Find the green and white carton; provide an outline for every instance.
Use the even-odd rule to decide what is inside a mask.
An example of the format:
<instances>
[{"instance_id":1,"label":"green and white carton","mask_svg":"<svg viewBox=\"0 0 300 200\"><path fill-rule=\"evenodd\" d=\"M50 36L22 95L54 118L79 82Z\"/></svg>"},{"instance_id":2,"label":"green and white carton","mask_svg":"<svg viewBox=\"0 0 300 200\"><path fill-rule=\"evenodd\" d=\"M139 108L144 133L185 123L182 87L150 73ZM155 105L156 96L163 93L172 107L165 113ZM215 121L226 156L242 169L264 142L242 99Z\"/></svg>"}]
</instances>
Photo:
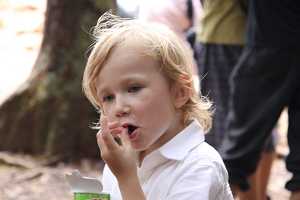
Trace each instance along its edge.
<instances>
[{"instance_id":1,"label":"green and white carton","mask_svg":"<svg viewBox=\"0 0 300 200\"><path fill-rule=\"evenodd\" d=\"M78 170L76 170L69 174L66 174L66 179L69 184L74 195L74 200L110 200L110 195L102 192L103 188L101 181L95 178L82 176Z\"/></svg>"}]
</instances>

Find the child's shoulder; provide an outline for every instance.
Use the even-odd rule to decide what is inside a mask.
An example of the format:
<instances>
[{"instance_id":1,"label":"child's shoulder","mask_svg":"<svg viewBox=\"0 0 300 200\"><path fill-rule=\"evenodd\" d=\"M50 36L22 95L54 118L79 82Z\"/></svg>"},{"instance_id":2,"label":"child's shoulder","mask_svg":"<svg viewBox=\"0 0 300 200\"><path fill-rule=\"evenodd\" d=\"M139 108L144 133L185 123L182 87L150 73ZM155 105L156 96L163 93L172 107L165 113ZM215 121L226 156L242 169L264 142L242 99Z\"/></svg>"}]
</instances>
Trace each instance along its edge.
<instances>
[{"instance_id":1,"label":"child's shoulder","mask_svg":"<svg viewBox=\"0 0 300 200\"><path fill-rule=\"evenodd\" d=\"M192 165L201 166L212 166L225 169L225 166L222 159L220 155L212 146L205 142L203 142L193 149L191 151L187 156L185 160L186 163L191 163Z\"/></svg>"},{"instance_id":2,"label":"child's shoulder","mask_svg":"<svg viewBox=\"0 0 300 200\"><path fill-rule=\"evenodd\" d=\"M220 196L214 199L233 199L231 198L225 198L226 195L230 196L230 191L228 183L228 174L224 164L219 154L215 149L205 142L203 142L197 146L198 147L193 148L185 158L172 172L172 173L177 175L173 183L172 191L173 191L181 187L189 188L189 184L192 183L191 187L198 188L194 191L196 195L200 195L199 190L202 195L204 195L211 192L209 191L214 191L213 196Z\"/></svg>"}]
</instances>

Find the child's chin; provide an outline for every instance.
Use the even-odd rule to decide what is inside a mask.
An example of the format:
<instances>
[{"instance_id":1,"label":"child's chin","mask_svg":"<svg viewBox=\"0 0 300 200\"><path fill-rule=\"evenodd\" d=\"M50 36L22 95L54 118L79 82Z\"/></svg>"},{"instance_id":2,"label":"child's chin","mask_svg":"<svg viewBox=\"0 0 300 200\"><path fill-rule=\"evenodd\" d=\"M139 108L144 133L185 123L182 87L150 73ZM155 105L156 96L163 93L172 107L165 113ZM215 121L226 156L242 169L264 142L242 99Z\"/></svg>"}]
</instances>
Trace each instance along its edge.
<instances>
[{"instance_id":1,"label":"child's chin","mask_svg":"<svg viewBox=\"0 0 300 200\"><path fill-rule=\"evenodd\" d=\"M143 146L135 144L131 144L131 147L136 151L140 153L141 152L143 152L147 149Z\"/></svg>"},{"instance_id":2,"label":"child's chin","mask_svg":"<svg viewBox=\"0 0 300 200\"><path fill-rule=\"evenodd\" d=\"M144 151L144 149L138 146L132 144L131 146L135 151L140 152Z\"/></svg>"}]
</instances>

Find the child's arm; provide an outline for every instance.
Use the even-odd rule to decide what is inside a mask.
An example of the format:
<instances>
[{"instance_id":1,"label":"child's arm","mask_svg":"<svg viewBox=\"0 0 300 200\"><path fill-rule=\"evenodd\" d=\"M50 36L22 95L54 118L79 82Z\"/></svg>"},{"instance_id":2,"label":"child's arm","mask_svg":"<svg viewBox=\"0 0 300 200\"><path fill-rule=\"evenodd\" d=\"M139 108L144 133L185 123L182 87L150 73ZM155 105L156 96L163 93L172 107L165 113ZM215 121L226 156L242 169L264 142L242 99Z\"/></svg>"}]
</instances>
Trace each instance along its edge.
<instances>
[{"instance_id":1,"label":"child's arm","mask_svg":"<svg viewBox=\"0 0 300 200\"><path fill-rule=\"evenodd\" d=\"M143 192L137 176L133 176L135 177L128 177L123 180L118 180L119 186L122 196L123 200L146 200L145 196Z\"/></svg>"},{"instance_id":2,"label":"child's arm","mask_svg":"<svg viewBox=\"0 0 300 200\"><path fill-rule=\"evenodd\" d=\"M121 127L120 127L118 123L112 123L108 124L107 120L103 116L101 122L102 130L98 132L97 136L97 140L101 153L102 158L106 163L117 179L122 196L122 200L142 200L146 199L138 179L137 172L137 167L136 162L135 153L132 149L126 132L127 130ZM112 134L120 136L122 144L123 145L119 145L114 139Z\"/></svg>"}]
</instances>

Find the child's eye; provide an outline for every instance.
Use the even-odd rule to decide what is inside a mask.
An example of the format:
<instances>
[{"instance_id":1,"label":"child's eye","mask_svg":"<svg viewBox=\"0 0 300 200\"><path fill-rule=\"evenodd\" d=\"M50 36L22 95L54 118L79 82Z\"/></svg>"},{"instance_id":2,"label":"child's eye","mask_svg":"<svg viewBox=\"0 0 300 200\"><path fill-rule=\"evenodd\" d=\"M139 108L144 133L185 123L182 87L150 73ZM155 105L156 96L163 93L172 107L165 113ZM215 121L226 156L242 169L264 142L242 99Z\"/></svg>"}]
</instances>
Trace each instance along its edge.
<instances>
[{"instance_id":1,"label":"child's eye","mask_svg":"<svg viewBox=\"0 0 300 200\"><path fill-rule=\"evenodd\" d=\"M128 88L128 92L131 93L137 92L143 88L140 86L131 86Z\"/></svg>"},{"instance_id":2,"label":"child's eye","mask_svg":"<svg viewBox=\"0 0 300 200\"><path fill-rule=\"evenodd\" d=\"M113 100L113 95L105 95L107 96L103 96L102 101L104 102L108 102Z\"/></svg>"}]
</instances>

